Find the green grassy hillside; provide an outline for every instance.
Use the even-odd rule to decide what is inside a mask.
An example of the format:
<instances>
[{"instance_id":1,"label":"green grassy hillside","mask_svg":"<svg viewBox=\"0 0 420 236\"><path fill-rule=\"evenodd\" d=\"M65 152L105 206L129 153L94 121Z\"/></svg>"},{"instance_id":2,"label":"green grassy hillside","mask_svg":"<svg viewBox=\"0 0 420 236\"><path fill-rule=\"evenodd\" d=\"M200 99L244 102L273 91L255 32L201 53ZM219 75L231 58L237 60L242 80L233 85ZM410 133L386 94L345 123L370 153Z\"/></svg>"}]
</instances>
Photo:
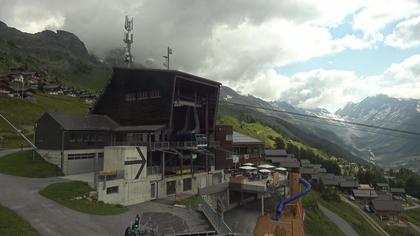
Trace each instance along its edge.
<instances>
[{"instance_id":1,"label":"green grassy hillside","mask_svg":"<svg viewBox=\"0 0 420 236\"><path fill-rule=\"evenodd\" d=\"M35 95L36 99L36 103L32 103L28 101L16 98L4 97L0 97L0 113L4 116L20 129L27 135L31 136L33 132L33 127L36 120L40 118L43 113L49 111L77 112L82 113L88 111L88 105L80 101L78 98L59 95L55 96L49 95ZM22 138L18 137L13 130L4 120L0 119L0 147L18 147L23 140Z\"/></svg>"},{"instance_id":2,"label":"green grassy hillside","mask_svg":"<svg viewBox=\"0 0 420 236\"><path fill-rule=\"evenodd\" d=\"M267 148L284 148L290 153L295 154L296 157L300 159L309 159L312 163L316 163L321 164L326 168L328 172L337 174L341 171L337 164L337 157L330 155L319 149L314 148L299 141L290 139L282 134L278 131L258 121L254 120L248 120L248 121L229 115L219 115L218 120L219 123L224 124L231 125L235 131L242 133L260 140L264 142ZM285 145L285 147L278 147L276 144L276 140L281 139Z\"/></svg>"},{"instance_id":3,"label":"green grassy hillside","mask_svg":"<svg viewBox=\"0 0 420 236\"><path fill-rule=\"evenodd\" d=\"M45 31L33 34L24 33L14 28L9 27L0 21L0 74L10 72L11 70L26 71L34 71L40 73L43 79L54 80L58 80L69 86L96 91L102 89L111 74L111 68L107 65L98 60L95 56L89 54L83 42L75 35L69 32L63 31Z\"/></svg>"}]
</instances>

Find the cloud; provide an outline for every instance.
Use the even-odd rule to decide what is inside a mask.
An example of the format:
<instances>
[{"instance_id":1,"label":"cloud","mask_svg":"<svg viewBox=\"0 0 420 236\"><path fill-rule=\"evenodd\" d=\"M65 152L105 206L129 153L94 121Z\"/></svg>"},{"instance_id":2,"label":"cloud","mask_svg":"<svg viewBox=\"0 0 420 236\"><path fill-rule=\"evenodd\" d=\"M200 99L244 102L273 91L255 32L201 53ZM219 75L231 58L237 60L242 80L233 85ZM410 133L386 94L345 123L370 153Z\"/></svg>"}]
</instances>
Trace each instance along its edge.
<instances>
[{"instance_id":1,"label":"cloud","mask_svg":"<svg viewBox=\"0 0 420 236\"><path fill-rule=\"evenodd\" d=\"M374 41L381 41L385 38L381 32L385 27L392 23L415 16L416 15L420 14L420 3L416 0L371 0L369 1L365 1L362 3L360 11L355 12L353 19L352 28L355 30L359 30L363 32L365 38L369 38Z\"/></svg>"},{"instance_id":2,"label":"cloud","mask_svg":"<svg viewBox=\"0 0 420 236\"><path fill-rule=\"evenodd\" d=\"M398 23L392 33L386 37L385 43L391 46L401 48L408 48L420 46L420 16L418 16L408 20Z\"/></svg>"},{"instance_id":3,"label":"cloud","mask_svg":"<svg viewBox=\"0 0 420 236\"><path fill-rule=\"evenodd\" d=\"M274 100L276 99L289 102L290 104L305 108L321 107L326 108L330 111L335 111L350 101L357 102L368 96L373 96L379 94L385 94L393 97L406 98L413 98L420 99L420 55L415 55L405 59L399 63L394 63L381 74L370 76L360 76L351 71L317 69L305 72L300 72L290 76L286 76L279 74L272 70L267 71L267 73L260 74L254 82L244 85L247 89L241 88L241 90L247 93L254 94L266 100Z\"/></svg>"},{"instance_id":4,"label":"cloud","mask_svg":"<svg viewBox=\"0 0 420 236\"><path fill-rule=\"evenodd\" d=\"M102 57L107 50L122 46L124 16L128 14L134 17L134 40L133 49L135 61L147 65L160 66L167 46L174 48L171 63L173 68L201 75L268 100L280 98L301 106L309 107L322 106L334 110L348 101L356 101L367 95L372 95L383 90L390 94L397 94L397 88L408 94L416 95L412 88L418 86L402 78L418 78L406 74L416 73L414 66L408 67L408 62L392 65L386 73L375 76L363 77L347 71L318 69L289 76L278 74L274 68L349 50L359 50L376 47L378 42L384 40L383 31L387 26L400 21L393 33L386 38L386 43L395 47L414 46L419 45L414 33L410 35L417 25L416 16L420 16L420 5L417 0L351 0L336 0L332 5L330 0L268 0L262 1L246 0L214 0L210 1L188 0L141 0L137 1L87 0L58 1L50 0L28 1L24 0L0 0L0 15L7 24L25 31L32 32L44 29L55 29L62 28L77 34L85 43L90 51ZM333 29L349 23L353 28L338 37L332 33Z\"/></svg>"}]
</instances>

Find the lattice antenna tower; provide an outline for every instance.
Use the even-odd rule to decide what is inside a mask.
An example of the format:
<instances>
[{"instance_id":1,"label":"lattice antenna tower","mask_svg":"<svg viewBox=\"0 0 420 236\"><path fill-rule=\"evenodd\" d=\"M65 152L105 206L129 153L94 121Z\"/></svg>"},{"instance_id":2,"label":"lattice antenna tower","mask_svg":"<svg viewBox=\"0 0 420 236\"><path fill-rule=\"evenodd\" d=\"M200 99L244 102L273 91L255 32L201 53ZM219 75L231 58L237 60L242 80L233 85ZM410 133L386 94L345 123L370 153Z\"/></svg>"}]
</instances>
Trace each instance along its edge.
<instances>
[{"instance_id":1,"label":"lattice antenna tower","mask_svg":"<svg viewBox=\"0 0 420 236\"><path fill-rule=\"evenodd\" d=\"M133 42L133 35L131 32L133 29L133 17L129 18L129 16L126 16L125 19L125 26L124 24L125 30L123 42L125 43L125 45L124 62L129 66L131 65L133 61L133 57L131 51L131 46Z\"/></svg>"}]
</instances>

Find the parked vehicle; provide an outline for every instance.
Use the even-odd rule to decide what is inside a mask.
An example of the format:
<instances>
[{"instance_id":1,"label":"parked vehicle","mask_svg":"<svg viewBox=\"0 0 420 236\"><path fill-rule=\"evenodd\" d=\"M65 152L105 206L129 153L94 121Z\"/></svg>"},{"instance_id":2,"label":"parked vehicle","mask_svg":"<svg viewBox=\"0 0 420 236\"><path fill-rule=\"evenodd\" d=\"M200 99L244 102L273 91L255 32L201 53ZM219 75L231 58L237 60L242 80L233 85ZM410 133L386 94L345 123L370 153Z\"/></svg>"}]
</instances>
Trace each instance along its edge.
<instances>
[{"instance_id":1,"label":"parked vehicle","mask_svg":"<svg viewBox=\"0 0 420 236\"><path fill-rule=\"evenodd\" d=\"M365 209L366 212L370 213L374 212L373 211L369 205L365 205L364 209Z\"/></svg>"}]
</instances>

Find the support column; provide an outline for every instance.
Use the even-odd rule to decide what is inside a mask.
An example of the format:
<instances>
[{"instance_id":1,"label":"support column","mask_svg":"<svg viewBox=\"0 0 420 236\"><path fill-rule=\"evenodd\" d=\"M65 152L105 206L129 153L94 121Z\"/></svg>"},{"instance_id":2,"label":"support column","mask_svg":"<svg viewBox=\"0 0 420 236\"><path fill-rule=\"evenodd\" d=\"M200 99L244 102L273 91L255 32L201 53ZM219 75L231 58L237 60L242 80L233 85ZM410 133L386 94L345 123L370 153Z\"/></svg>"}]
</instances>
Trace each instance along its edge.
<instances>
[{"instance_id":1,"label":"support column","mask_svg":"<svg viewBox=\"0 0 420 236\"><path fill-rule=\"evenodd\" d=\"M261 216L265 215L264 214L264 196L262 193L261 198Z\"/></svg>"},{"instance_id":2,"label":"support column","mask_svg":"<svg viewBox=\"0 0 420 236\"><path fill-rule=\"evenodd\" d=\"M162 152L161 159L161 168L162 174L161 172L162 178L161 176L162 180L165 178L165 152Z\"/></svg>"},{"instance_id":3,"label":"support column","mask_svg":"<svg viewBox=\"0 0 420 236\"><path fill-rule=\"evenodd\" d=\"M194 170L193 167L194 169L193 163L193 159L192 154L190 160L191 171L192 179L194 176Z\"/></svg>"},{"instance_id":4,"label":"support column","mask_svg":"<svg viewBox=\"0 0 420 236\"><path fill-rule=\"evenodd\" d=\"M99 170L98 165L98 153L95 153L94 168L94 187L96 192L98 185L98 168Z\"/></svg>"}]
</instances>

